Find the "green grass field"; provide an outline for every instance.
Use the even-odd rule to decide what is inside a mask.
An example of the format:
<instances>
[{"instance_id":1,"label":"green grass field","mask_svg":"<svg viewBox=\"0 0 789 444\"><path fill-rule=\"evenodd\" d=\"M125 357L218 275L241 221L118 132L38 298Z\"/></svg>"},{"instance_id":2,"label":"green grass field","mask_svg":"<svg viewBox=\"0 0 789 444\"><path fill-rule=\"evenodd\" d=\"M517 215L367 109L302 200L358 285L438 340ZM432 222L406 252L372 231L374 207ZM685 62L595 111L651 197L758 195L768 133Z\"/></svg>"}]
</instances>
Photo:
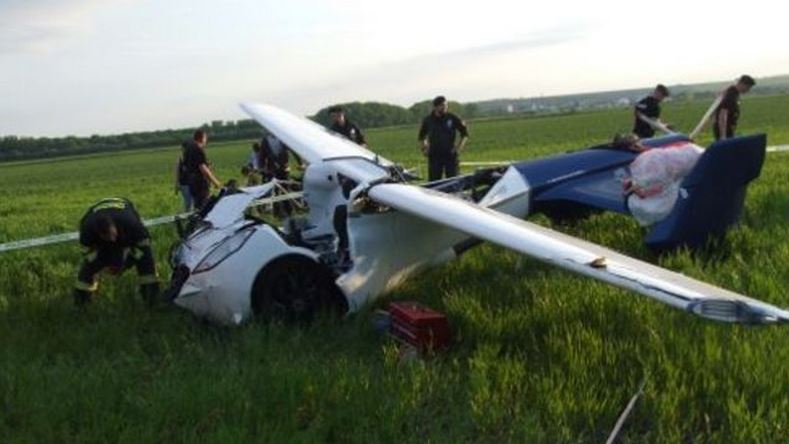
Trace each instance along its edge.
<instances>
[{"instance_id":1,"label":"green grass field","mask_svg":"<svg viewBox=\"0 0 789 444\"><path fill-rule=\"evenodd\" d=\"M70 295L80 255L75 243L0 254L0 442L159 442L182 441L233 442L602 442L644 376L648 378L647 388L621 433L621 442L679 442L764 443L789 442L789 329L722 325L701 320L621 290L557 270L499 248L486 246L410 281L363 311L343 321L321 321L303 328L251 323L231 330L209 325L176 308L148 311L137 295L135 273L101 281L100 299L83 313L74 309ZM181 200L173 194L171 174L178 149L171 147L159 150L15 164L0 165L0 242L71 231L88 205L99 198L117 195L132 199L146 218L178 212ZM769 154L761 177L750 188L742 228L731 233L720 251L692 255L684 251L656 258L641 245L642 230L627 217L609 214L554 228L771 303L789 307L789 154ZM603 142L630 127L630 111L617 110L549 118L497 120L471 123L472 141L463 160L525 159ZM457 342L451 350L427 360L401 361L396 345L372 330L369 311L392 300L419 300L448 314ZM768 132L770 144L789 143L789 96L745 99L740 132ZM369 131L368 138L375 150L410 167L424 163L416 148L416 127ZM222 181L236 176L249 151L248 142L209 147L209 154ZM703 112L706 104L666 104L663 117L683 129L691 128ZM176 236L172 226L152 230L161 277L169 276L165 256Z\"/></svg>"}]
</instances>

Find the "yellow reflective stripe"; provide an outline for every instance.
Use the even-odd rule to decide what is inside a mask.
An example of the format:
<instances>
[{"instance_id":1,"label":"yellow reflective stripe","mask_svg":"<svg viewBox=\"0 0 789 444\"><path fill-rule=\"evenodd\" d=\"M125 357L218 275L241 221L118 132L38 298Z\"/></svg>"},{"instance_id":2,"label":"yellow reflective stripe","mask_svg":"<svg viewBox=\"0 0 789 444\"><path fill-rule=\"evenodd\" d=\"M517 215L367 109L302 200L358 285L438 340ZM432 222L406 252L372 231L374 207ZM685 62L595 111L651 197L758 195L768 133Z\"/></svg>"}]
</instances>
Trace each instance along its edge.
<instances>
[{"instance_id":1,"label":"yellow reflective stripe","mask_svg":"<svg viewBox=\"0 0 789 444\"><path fill-rule=\"evenodd\" d=\"M96 282L90 283L86 283L78 280L75 285L75 289L79 290L88 291L96 291L98 287L98 283Z\"/></svg>"},{"instance_id":2,"label":"yellow reflective stripe","mask_svg":"<svg viewBox=\"0 0 789 444\"><path fill-rule=\"evenodd\" d=\"M128 206L125 200L118 198L109 198L101 201L95 204L92 209L92 212L96 212L101 210L110 209L124 209Z\"/></svg>"},{"instance_id":3,"label":"yellow reflective stripe","mask_svg":"<svg viewBox=\"0 0 789 444\"><path fill-rule=\"evenodd\" d=\"M158 279L156 275L154 274L149 274L145 275L141 275L140 278L140 283L143 284L147 284L158 283Z\"/></svg>"}]
</instances>

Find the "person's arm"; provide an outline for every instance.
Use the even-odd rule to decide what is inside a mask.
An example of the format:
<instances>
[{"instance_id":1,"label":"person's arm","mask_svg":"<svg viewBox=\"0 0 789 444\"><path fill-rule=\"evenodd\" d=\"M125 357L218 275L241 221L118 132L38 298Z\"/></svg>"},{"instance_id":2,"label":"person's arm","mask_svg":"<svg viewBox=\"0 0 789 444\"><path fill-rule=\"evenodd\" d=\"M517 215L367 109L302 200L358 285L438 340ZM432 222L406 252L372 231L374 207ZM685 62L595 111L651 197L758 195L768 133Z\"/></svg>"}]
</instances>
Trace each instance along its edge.
<instances>
[{"instance_id":1,"label":"person's arm","mask_svg":"<svg viewBox=\"0 0 789 444\"><path fill-rule=\"evenodd\" d=\"M364 135L361 130L358 126L354 125L355 131L356 129L357 139L357 143L362 146L366 148L368 146L365 138Z\"/></svg>"},{"instance_id":2,"label":"person's arm","mask_svg":"<svg viewBox=\"0 0 789 444\"><path fill-rule=\"evenodd\" d=\"M81 219L79 226L79 237L78 241L82 249L82 254L88 254L97 250L99 246L99 238L95 233L94 220L89 213Z\"/></svg>"},{"instance_id":3,"label":"person's arm","mask_svg":"<svg viewBox=\"0 0 789 444\"><path fill-rule=\"evenodd\" d=\"M427 138L428 134L428 118L424 118L418 134L418 141L420 145L420 148L423 154L426 155L428 154L430 146Z\"/></svg>"},{"instance_id":4,"label":"person's arm","mask_svg":"<svg viewBox=\"0 0 789 444\"><path fill-rule=\"evenodd\" d=\"M459 153L463 151L466 145L469 138L468 129L465 123L459 118L455 116L454 118L455 122L455 127L461 135L461 138L457 146L454 148L457 153Z\"/></svg>"},{"instance_id":5,"label":"person's arm","mask_svg":"<svg viewBox=\"0 0 789 444\"><path fill-rule=\"evenodd\" d=\"M217 188L221 188L221 183L215 176L207 164L201 162L199 168L204 177L209 181Z\"/></svg>"},{"instance_id":6,"label":"person's arm","mask_svg":"<svg viewBox=\"0 0 789 444\"><path fill-rule=\"evenodd\" d=\"M637 112L636 113L637 118L642 121L649 125L653 130L657 130L666 133L670 133L672 132L668 125L663 122L658 118L653 119L641 113Z\"/></svg>"}]
</instances>

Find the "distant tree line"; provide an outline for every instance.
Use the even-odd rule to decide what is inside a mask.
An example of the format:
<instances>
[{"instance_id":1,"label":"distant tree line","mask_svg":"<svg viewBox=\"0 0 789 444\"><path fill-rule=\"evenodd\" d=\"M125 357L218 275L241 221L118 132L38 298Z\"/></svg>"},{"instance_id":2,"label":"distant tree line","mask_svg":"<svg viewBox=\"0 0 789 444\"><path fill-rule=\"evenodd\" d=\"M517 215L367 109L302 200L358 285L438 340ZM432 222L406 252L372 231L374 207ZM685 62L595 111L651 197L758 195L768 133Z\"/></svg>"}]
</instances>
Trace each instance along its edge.
<instances>
[{"instance_id":1,"label":"distant tree line","mask_svg":"<svg viewBox=\"0 0 789 444\"><path fill-rule=\"evenodd\" d=\"M54 138L44 137L39 138L29 137L8 136L0 137L0 161L4 161L43 158L71 155L86 154L179 145L184 141L191 138L195 128L184 128L142 132L128 133L117 135L93 135L89 137L79 137L71 136ZM209 124L205 124L200 127L208 131L212 141L226 141L256 138L261 134L260 126L256 122L250 119L235 121L214 121Z\"/></svg>"},{"instance_id":2,"label":"distant tree line","mask_svg":"<svg viewBox=\"0 0 789 444\"><path fill-rule=\"evenodd\" d=\"M363 129L392 126L415 124L419 123L433 109L430 99L415 104L407 108L401 106L376 102L354 102L337 104L344 108L347 118ZM479 116L476 104L465 104L449 101L450 111L465 119ZM328 112L328 106L316 112L312 119L325 126L329 126L331 122Z\"/></svg>"},{"instance_id":3,"label":"distant tree line","mask_svg":"<svg viewBox=\"0 0 789 444\"><path fill-rule=\"evenodd\" d=\"M5 161L43 158L149 148L179 145L190 138L196 128L185 128L120 134L116 135L93 135L89 137L78 137L72 136L52 138L46 137L29 137L7 136L0 137L0 162ZM356 102L341 104L346 110L348 118L364 129L379 127L412 124L418 123L432 108L429 100L415 104L408 108L384 103L370 102ZM253 119L234 121L215 121L199 126L207 131L212 142L254 139L261 135L261 128ZM476 113L476 106L472 104L465 105L455 102L450 102L450 110L464 118L474 117ZM310 118L324 125L329 125L328 106Z\"/></svg>"},{"instance_id":4,"label":"distant tree line","mask_svg":"<svg viewBox=\"0 0 789 444\"><path fill-rule=\"evenodd\" d=\"M179 145L190 138L195 128L185 128L109 135L93 135L89 137L79 137L71 136L55 138L41 137L0 136L0 161L20 160L160 147ZM549 97L542 99L501 99L469 104L450 102L450 111L465 119L510 114L514 111L519 115L537 115L575 112L584 109L592 109L594 106L582 106L581 101L601 96L595 99L608 107L617 106L616 101L624 92L606 92L582 95ZM380 127L418 124L432 109L431 100L426 100L407 107L377 102L353 102L340 104L346 111L347 118L365 130ZM213 121L199 127L208 131L211 142L255 139L261 135L261 127L251 119L235 121ZM720 88L706 86L705 88L678 86L673 95L673 100L711 100ZM755 94L780 94L789 92L786 82L776 82L772 84L760 85ZM330 122L327 106L309 118L327 127ZM562 100L566 102L534 109L528 104ZM507 110L507 104L518 104L517 109Z\"/></svg>"}]
</instances>

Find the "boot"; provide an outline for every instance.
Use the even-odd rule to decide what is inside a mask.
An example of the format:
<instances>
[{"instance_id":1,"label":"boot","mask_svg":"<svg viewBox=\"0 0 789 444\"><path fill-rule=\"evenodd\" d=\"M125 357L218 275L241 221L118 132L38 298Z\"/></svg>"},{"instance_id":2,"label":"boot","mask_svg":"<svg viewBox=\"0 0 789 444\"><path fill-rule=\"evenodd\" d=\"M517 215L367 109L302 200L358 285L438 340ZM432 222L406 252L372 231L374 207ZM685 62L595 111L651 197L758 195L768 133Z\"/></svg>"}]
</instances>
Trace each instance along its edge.
<instances>
[{"instance_id":1,"label":"boot","mask_svg":"<svg viewBox=\"0 0 789 444\"><path fill-rule=\"evenodd\" d=\"M140 285L140 293L144 302L150 307L156 306L160 301L160 287L158 282L153 283L143 284Z\"/></svg>"},{"instance_id":2,"label":"boot","mask_svg":"<svg viewBox=\"0 0 789 444\"><path fill-rule=\"evenodd\" d=\"M94 292L86 290L74 289L73 294L74 302L75 306L79 307L83 307L87 305L92 302L94 296Z\"/></svg>"}]
</instances>

